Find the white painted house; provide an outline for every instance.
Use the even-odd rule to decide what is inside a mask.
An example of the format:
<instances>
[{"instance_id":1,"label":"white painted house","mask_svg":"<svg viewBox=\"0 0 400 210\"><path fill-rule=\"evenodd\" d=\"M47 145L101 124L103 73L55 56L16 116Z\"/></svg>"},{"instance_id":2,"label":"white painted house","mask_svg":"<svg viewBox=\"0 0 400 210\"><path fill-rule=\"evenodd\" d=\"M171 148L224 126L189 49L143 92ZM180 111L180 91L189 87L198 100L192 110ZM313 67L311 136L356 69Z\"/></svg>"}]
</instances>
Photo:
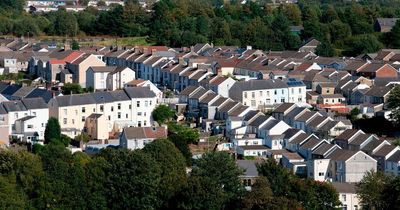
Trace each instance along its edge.
<instances>
[{"instance_id":1,"label":"white painted house","mask_svg":"<svg viewBox=\"0 0 400 210\"><path fill-rule=\"evenodd\" d=\"M117 67L114 71L110 72L107 76L107 83L106 81L107 90L111 90L112 91L117 89L121 89L129 82L135 79L136 74L135 71L128 67Z\"/></svg>"},{"instance_id":2,"label":"white painted house","mask_svg":"<svg viewBox=\"0 0 400 210\"><path fill-rule=\"evenodd\" d=\"M107 89L107 78L110 73L116 70L117 67L113 66L98 66L96 67L89 67L89 68L86 72L86 86L87 88L91 87L95 90L103 90Z\"/></svg>"}]
</instances>

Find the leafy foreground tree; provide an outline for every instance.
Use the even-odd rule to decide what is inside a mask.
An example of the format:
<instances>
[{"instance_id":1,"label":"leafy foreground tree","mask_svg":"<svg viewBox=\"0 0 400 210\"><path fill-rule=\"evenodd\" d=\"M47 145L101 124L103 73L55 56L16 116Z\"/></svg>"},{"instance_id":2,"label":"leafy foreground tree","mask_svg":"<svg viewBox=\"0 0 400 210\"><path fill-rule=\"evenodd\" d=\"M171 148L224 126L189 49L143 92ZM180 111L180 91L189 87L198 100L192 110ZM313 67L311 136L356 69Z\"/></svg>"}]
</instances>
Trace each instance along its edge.
<instances>
[{"instance_id":1,"label":"leafy foreground tree","mask_svg":"<svg viewBox=\"0 0 400 210\"><path fill-rule=\"evenodd\" d=\"M45 144L47 144L51 141L55 139L55 140L59 140L61 137L61 129L59 124L58 119L54 118L55 117L50 117L47 123L45 130L45 134L44 136L45 140Z\"/></svg>"},{"instance_id":2,"label":"leafy foreground tree","mask_svg":"<svg viewBox=\"0 0 400 210\"><path fill-rule=\"evenodd\" d=\"M325 41L318 45L316 49L316 54L320 56L331 57L332 57L336 56L336 52L331 43Z\"/></svg>"},{"instance_id":3,"label":"leafy foreground tree","mask_svg":"<svg viewBox=\"0 0 400 210\"><path fill-rule=\"evenodd\" d=\"M385 189L385 187L389 182L389 177L385 176L382 172L369 171L357 185L357 194L358 194L362 204L366 209L376 210L381 209L386 209L388 203L386 202L385 198L382 198L382 195ZM398 184L397 187L400 187Z\"/></svg>"},{"instance_id":4,"label":"leafy foreground tree","mask_svg":"<svg viewBox=\"0 0 400 210\"><path fill-rule=\"evenodd\" d=\"M391 111L391 118L397 122L398 123L400 123L400 86L395 86L390 92L388 100L388 107Z\"/></svg>"},{"instance_id":5,"label":"leafy foreground tree","mask_svg":"<svg viewBox=\"0 0 400 210\"><path fill-rule=\"evenodd\" d=\"M169 133L168 139L172 141L185 158L186 159L186 163L189 167L192 163L192 154L189 147L189 144L196 144L199 140L199 133L196 129L192 129L188 127L182 125L169 123L168 126L170 135Z\"/></svg>"},{"instance_id":6,"label":"leafy foreground tree","mask_svg":"<svg viewBox=\"0 0 400 210\"><path fill-rule=\"evenodd\" d=\"M205 153L203 157L196 161L195 166L190 175L187 187L183 189L176 199L178 209L231 209L238 205L240 199L244 194L244 188L240 181L239 177L243 172L236 164L232 157L228 153L220 152Z\"/></svg>"},{"instance_id":7,"label":"leafy foreground tree","mask_svg":"<svg viewBox=\"0 0 400 210\"><path fill-rule=\"evenodd\" d=\"M172 142L167 139L158 139L146 145L143 151L147 154L154 158L160 166L162 177L159 184L158 191L160 204L159 205L165 208L171 207L170 199L176 195L176 193L180 191L182 187L187 184L186 167L186 161L184 157L180 151L176 148Z\"/></svg>"},{"instance_id":8,"label":"leafy foreground tree","mask_svg":"<svg viewBox=\"0 0 400 210\"><path fill-rule=\"evenodd\" d=\"M267 178L269 182L273 193L278 198L283 200L288 199L290 204L296 205L296 203L301 204L304 209L314 209L318 206L318 209L333 209L340 204L337 192L335 190L331 184L327 183L318 182L310 179L302 179L297 177L291 172L287 169L277 164L274 159L270 158L257 166L259 174Z\"/></svg>"},{"instance_id":9,"label":"leafy foreground tree","mask_svg":"<svg viewBox=\"0 0 400 210\"><path fill-rule=\"evenodd\" d=\"M162 105L164 104L158 106L153 110L152 115L153 119L159 123L160 124L164 123L168 121L174 117L175 113L175 111L170 108L166 105Z\"/></svg>"},{"instance_id":10,"label":"leafy foreground tree","mask_svg":"<svg viewBox=\"0 0 400 210\"><path fill-rule=\"evenodd\" d=\"M269 209L273 210L284 209L300 209L300 204L295 201L292 201L286 198L282 197L274 197L267 178L263 177L258 178L253 186L251 191L247 193L243 200L243 204L242 208L245 210L254 210Z\"/></svg>"}]
</instances>

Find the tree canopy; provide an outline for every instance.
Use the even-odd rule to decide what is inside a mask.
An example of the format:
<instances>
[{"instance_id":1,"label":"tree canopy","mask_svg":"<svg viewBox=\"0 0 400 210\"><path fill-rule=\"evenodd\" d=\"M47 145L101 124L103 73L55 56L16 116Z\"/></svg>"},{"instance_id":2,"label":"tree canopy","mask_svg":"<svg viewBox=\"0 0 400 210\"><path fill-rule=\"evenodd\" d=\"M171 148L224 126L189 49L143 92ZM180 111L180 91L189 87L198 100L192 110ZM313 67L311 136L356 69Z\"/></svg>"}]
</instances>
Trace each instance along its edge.
<instances>
[{"instance_id":1,"label":"tree canopy","mask_svg":"<svg viewBox=\"0 0 400 210\"><path fill-rule=\"evenodd\" d=\"M384 1L362 1L358 2L338 1L301 1L297 4L283 4L277 7L269 5L270 1L248 1L242 5L237 1L203 0L194 1L186 0L170 0L156 1L152 6L152 12L147 11L136 1L130 1L124 6L117 5L111 6L109 11L100 11L93 7L89 7L81 12L68 12L64 9L43 14L23 14L24 1L19 0L13 1L5 0L0 3L0 35L36 36L44 34L51 35L75 37L79 35L105 35L123 37L147 37L148 41L152 43L174 47L188 46L198 43L208 42L217 45L237 45L243 47L249 45L262 50L291 50L296 49L308 39L313 38L331 43L332 47L341 55L357 55L357 53L368 53L384 47L383 42L388 47L398 47L399 23L395 26L391 32L386 34L376 33L374 29L375 20L379 17L400 17L400 3L394 0ZM304 26L304 31L299 33L291 30L290 26ZM80 1L84 6L88 1ZM106 3L100 0L98 5Z\"/></svg>"},{"instance_id":2,"label":"tree canopy","mask_svg":"<svg viewBox=\"0 0 400 210\"><path fill-rule=\"evenodd\" d=\"M153 110L152 115L153 119L159 123L160 124L164 123L168 121L175 116L175 111L166 105L162 104L158 106Z\"/></svg>"}]
</instances>

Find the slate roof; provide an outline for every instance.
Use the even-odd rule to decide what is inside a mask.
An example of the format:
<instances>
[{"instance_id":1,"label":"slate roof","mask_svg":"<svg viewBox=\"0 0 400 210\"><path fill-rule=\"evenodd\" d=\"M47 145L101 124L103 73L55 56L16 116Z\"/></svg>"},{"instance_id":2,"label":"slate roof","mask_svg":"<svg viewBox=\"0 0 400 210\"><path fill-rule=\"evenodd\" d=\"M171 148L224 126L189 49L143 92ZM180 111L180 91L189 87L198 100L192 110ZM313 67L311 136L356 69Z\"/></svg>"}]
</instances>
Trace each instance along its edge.
<instances>
[{"instance_id":1,"label":"slate roof","mask_svg":"<svg viewBox=\"0 0 400 210\"><path fill-rule=\"evenodd\" d=\"M342 149L338 149L336 150L327 156L327 158L334 160L338 160L345 161L347 160L358 152L359 151L346 150Z\"/></svg>"},{"instance_id":2,"label":"slate roof","mask_svg":"<svg viewBox=\"0 0 400 210\"><path fill-rule=\"evenodd\" d=\"M315 147L316 146L321 143L321 140L314 137L310 137L312 138L309 138L306 142L302 144L300 148L303 149L311 149Z\"/></svg>"},{"instance_id":3,"label":"slate roof","mask_svg":"<svg viewBox=\"0 0 400 210\"><path fill-rule=\"evenodd\" d=\"M15 121L24 121L32 119L36 117L37 116L27 116L20 118Z\"/></svg>"},{"instance_id":4,"label":"slate roof","mask_svg":"<svg viewBox=\"0 0 400 210\"><path fill-rule=\"evenodd\" d=\"M290 128L283 133L284 135L284 139L289 139L298 133L302 131L299 129L294 128Z\"/></svg>"},{"instance_id":5,"label":"slate roof","mask_svg":"<svg viewBox=\"0 0 400 210\"><path fill-rule=\"evenodd\" d=\"M278 113L282 113L286 111L292 107L293 105L294 107L294 103L283 103L277 107L273 112Z\"/></svg>"},{"instance_id":6,"label":"slate roof","mask_svg":"<svg viewBox=\"0 0 400 210\"><path fill-rule=\"evenodd\" d=\"M356 187L355 183L338 182L331 182L332 185L338 193L343 193L356 194Z\"/></svg>"},{"instance_id":7,"label":"slate roof","mask_svg":"<svg viewBox=\"0 0 400 210\"><path fill-rule=\"evenodd\" d=\"M155 93L152 91L147 87L126 87L124 89L127 95L131 98L149 98L156 97Z\"/></svg>"},{"instance_id":8,"label":"slate roof","mask_svg":"<svg viewBox=\"0 0 400 210\"><path fill-rule=\"evenodd\" d=\"M348 139L355 135L359 130L353 129L347 129L334 139L341 140L349 141L348 140Z\"/></svg>"},{"instance_id":9,"label":"slate roof","mask_svg":"<svg viewBox=\"0 0 400 210\"><path fill-rule=\"evenodd\" d=\"M89 68L93 70L93 72L98 73L112 72L116 70L115 69L118 67L114 66L93 66Z\"/></svg>"},{"instance_id":10,"label":"slate roof","mask_svg":"<svg viewBox=\"0 0 400 210\"><path fill-rule=\"evenodd\" d=\"M225 101L230 100L230 99L223 97L221 97L219 98L210 105L213 106L219 106L225 102Z\"/></svg>"},{"instance_id":11,"label":"slate roof","mask_svg":"<svg viewBox=\"0 0 400 210\"><path fill-rule=\"evenodd\" d=\"M15 92L21 88L21 86L19 85L14 84L12 85L7 86L4 90L3 88L3 92L2 90L1 94L6 95L10 95L10 96L14 94Z\"/></svg>"},{"instance_id":12,"label":"slate roof","mask_svg":"<svg viewBox=\"0 0 400 210\"><path fill-rule=\"evenodd\" d=\"M45 102L43 98L26 98L21 100L24 105L27 109L47 109L48 107L48 106Z\"/></svg>"},{"instance_id":13,"label":"slate roof","mask_svg":"<svg viewBox=\"0 0 400 210\"><path fill-rule=\"evenodd\" d=\"M153 139L166 138L167 136L167 129L163 127L128 127L123 129L123 131L128 140L131 139Z\"/></svg>"},{"instance_id":14,"label":"slate roof","mask_svg":"<svg viewBox=\"0 0 400 210\"><path fill-rule=\"evenodd\" d=\"M383 143L383 141L378 139L374 139L372 140L366 145L362 148L360 148L364 151L370 152L376 148Z\"/></svg>"},{"instance_id":15,"label":"slate roof","mask_svg":"<svg viewBox=\"0 0 400 210\"><path fill-rule=\"evenodd\" d=\"M398 147L394 145L383 145L380 149L373 154L375 156L385 156Z\"/></svg>"},{"instance_id":16,"label":"slate roof","mask_svg":"<svg viewBox=\"0 0 400 210\"><path fill-rule=\"evenodd\" d=\"M36 88L32 87L26 86L27 87L22 87L17 90L17 91L12 94L13 96L22 98L26 96Z\"/></svg>"},{"instance_id":17,"label":"slate roof","mask_svg":"<svg viewBox=\"0 0 400 210\"><path fill-rule=\"evenodd\" d=\"M349 144L353 145L357 145L359 146L367 140L370 136L371 135L365 134L361 133L363 134L358 134Z\"/></svg>"},{"instance_id":18,"label":"slate roof","mask_svg":"<svg viewBox=\"0 0 400 210\"><path fill-rule=\"evenodd\" d=\"M40 98L44 99L44 100L47 104L53 96L52 92L45 89L35 88L37 89L35 89L26 96L25 98L36 98L40 97Z\"/></svg>"},{"instance_id":19,"label":"slate roof","mask_svg":"<svg viewBox=\"0 0 400 210\"><path fill-rule=\"evenodd\" d=\"M266 146L262 145L250 145L246 146L237 146L243 149L244 150L268 150L270 149Z\"/></svg>"},{"instance_id":20,"label":"slate roof","mask_svg":"<svg viewBox=\"0 0 400 210\"><path fill-rule=\"evenodd\" d=\"M244 172L243 176L250 177L258 177L258 171L256 165L260 163L262 163L262 161L252 160L237 160L236 162L238 166L244 170Z\"/></svg>"},{"instance_id":21,"label":"slate roof","mask_svg":"<svg viewBox=\"0 0 400 210\"><path fill-rule=\"evenodd\" d=\"M382 97L390 92L392 88L387 86L372 86L364 95L368 96L381 97Z\"/></svg>"},{"instance_id":22,"label":"slate roof","mask_svg":"<svg viewBox=\"0 0 400 210\"><path fill-rule=\"evenodd\" d=\"M318 146L312 153L312 154L319 155L324 155L334 147L335 147L335 145L327 143L328 142L324 142Z\"/></svg>"},{"instance_id":23,"label":"slate roof","mask_svg":"<svg viewBox=\"0 0 400 210\"><path fill-rule=\"evenodd\" d=\"M269 117L264 115L261 115L259 116L250 123L250 124L248 125L257 127L259 126L266 121Z\"/></svg>"},{"instance_id":24,"label":"slate roof","mask_svg":"<svg viewBox=\"0 0 400 210\"><path fill-rule=\"evenodd\" d=\"M303 113L300 117L298 117L297 121L302 121L304 122L308 120L315 115L317 115L319 114L315 111L309 111L311 112L307 112Z\"/></svg>"},{"instance_id":25,"label":"slate roof","mask_svg":"<svg viewBox=\"0 0 400 210\"><path fill-rule=\"evenodd\" d=\"M275 125L276 125L281 121L274 119L269 120L264 126L263 125L261 129L268 130L272 129Z\"/></svg>"},{"instance_id":26,"label":"slate roof","mask_svg":"<svg viewBox=\"0 0 400 210\"><path fill-rule=\"evenodd\" d=\"M21 111L25 111L27 110L23 103L20 101L7 101L3 102L3 105L6 111L9 112Z\"/></svg>"},{"instance_id":27,"label":"slate roof","mask_svg":"<svg viewBox=\"0 0 400 210\"><path fill-rule=\"evenodd\" d=\"M305 159L298 154L299 153L291 152L286 152L288 153L284 153L281 155L285 157L289 160L303 160Z\"/></svg>"},{"instance_id":28,"label":"slate roof","mask_svg":"<svg viewBox=\"0 0 400 210\"><path fill-rule=\"evenodd\" d=\"M249 108L248 106L240 105L237 106L237 107L232 110L229 114L229 115L234 116L241 114L243 112Z\"/></svg>"},{"instance_id":29,"label":"slate roof","mask_svg":"<svg viewBox=\"0 0 400 210\"><path fill-rule=\"evenodd\" d=\"M299 114L303 111L305 110L309 110L307 108L301 107L296 107L288 113L285 117L290 118L288 119L293 119Z\"/></svg>"},{"instance_id":30,"label":"slate roof","mask_svg":"<svg viewBox=\"0 0 400 210\"><path fill-rule=\"evenodd\" d=\"M207 93L205 97L204 97L198 102L203 103L208 103L214 99L215 97L219 97L219 95L213 92L208 92L210 93Z\"/></svg>"},{"instance_id":31,"label":"slate roof","mask_svg":"<svg viewBox=\"0 0 400 210\"><path fill-rule=\"evenodd\" d=\"M223 106L217 111L222 112L227 112L232 109L232 108L238 104L238 102L230 101L226 103L225 102L224 106Z\"/></svg>"},{"instance_id":32,"label":"slate roof","mask_svg":"<svg viewBox=\"0 0 400 210\"><path fill-rule=\"evenodd\" d=\"M260 113L260 111L252 110L250 110L244 117L244 121L248 121L259 113Z\"/></svg>"},{"instance_id":33,"label":"slate roof","mask_svg":"<svg viewBox=\"0 0 400 210\"><path fill-rule=\"evenodd\" d=\"M302 133L297 136L291 141L290 140L290 144L299 144L306 140L306 139L310 136L305 133Z\"/></svg>"},{"instance_id":34,"label":"slate roof","mask_svg":"<svg viewBox=\"0 0 400 210\"><path fill-rule=\"evenodd\" d=\"M189 86L187 87L179 93L181 94L179 95L184 95L188 96L189 95L196 90L198 90L196 89L200 87L193 86Z\"/></svg>"},{"instance_id":35,"label":"slate roof","mask_svg":"<svg viewBox=\"0 0 400 210\"><path fill-rule=\"evenodd\" d=\"M397 151L387 159L387 161L398 162L400 162L400 151Z\"/></svg>"}]
</instances>

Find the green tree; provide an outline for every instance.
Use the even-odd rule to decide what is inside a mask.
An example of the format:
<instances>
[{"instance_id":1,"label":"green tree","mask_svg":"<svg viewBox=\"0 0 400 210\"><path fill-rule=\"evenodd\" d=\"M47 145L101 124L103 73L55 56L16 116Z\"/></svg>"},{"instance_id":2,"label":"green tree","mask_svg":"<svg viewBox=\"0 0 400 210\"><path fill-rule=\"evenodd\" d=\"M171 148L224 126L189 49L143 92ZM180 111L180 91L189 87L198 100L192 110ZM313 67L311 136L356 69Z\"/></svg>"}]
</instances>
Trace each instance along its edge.
<instances>
[{"instance_id":1,"label":"green tree","mask_svg":"<svg viewBox=\"0 0 400 210\"><path fill-rule=\"evenodd\" d=\"M72 40L71 49L74 50L79 50L80 48L79 42L74 39Z\"/></svg>"},{"instance_id":2,"label":"green tree","mask_svg":"<svg viewBox=\"0 0 400 210\"><path fill-rule=\"evenodd\" d=\"M392 47L393 48L400 48L400 21L397 21L395 25L388 34L388 39L387 41L388 45Z\"/></svg>"},{"instance_id":3,"label":"green tree","mask_svg":"<svg viewBox=\"0 0 400 210\"><path fill-rule=\"evenodd\" d=\"M332 57L336 56L336 52L331 43L327 41L322 41L317 47L315 53L320 56L328 57Z\"/></svg>"},{"instance_id":4,"label":"green tree","mask_svg":"<svg viewBox=\"0 0 400 210\"><path fill-rule=\"evenodd\" d=\"M357 119L359 114L360 114L360 110L356 107L354 108L350 111L350 119L353 121Z\"/></svg>"},{"instance_id":5,"label":"green tree","mask_svg":"<svg viewBox=\"0 0 400 210\"><path fill-rule=\"evenodd\" d=\"M66 83L62 88L62 93L65 95L75 94L79 94L84 92L82 87L79 84L75 83Z\"/></svg>"},{"instance_id":6,"label":"green tree","mask_svg":"<svg viewBox=\"0 0 400 210\"><path fill-rule=\"evenodd\" d=\"M211 152L203 155L203 157L196 161L196 167L192 171L191 176L198 177L207 177L210 182L215 182L217 186L222 187L225 195L225 206L231 204L235 202L242 196L244 192L244 188L239 178L239 176L243 174L243 170L237 166L232 156L227 153L223 152Z\"/></svg>"},{"instance_id":7,"label":"green tree","mask_svg":"<svg viewBox=\"0 0 400 210\"><path fill-rule=\"evenodd\" d=\"M107 207L113 209L155 209L159 206L158 197L158 187L160 182L161 174L160 167L154 159L149 155L140 150L132 151L125 150L105 149L100 153L100 157L104 158L108 162L108 166L106 167L104 172L106 177L103 189L109 188L111 190L106 190L105 195L107 199Z\"/></svg>"},{"instance_id":8,"label":"green tree","mask_svg":"<svg viewBox=\"0 0 400 210\"><path fill-rule=\"evenodd\" d=\"M356 56L365 53L371 53L376 52L382 48L383 47L382 45L374 35L366 34L368 35L361 35L353 37L349 40L347 45L350 46L350 55Z\"/></svg>"},{"instance_id":9,"label":"green tree","mask_svg":"<svg viewBox=\"0 0 400 210\"><path fill-rule=\"evenodd\" d=\"M388 99L388 107L391 111L391 118L397 122L398 123L400 123L400 86L395 86L390 92Z\"/></svg>"},{"instance_id":10,"label":"green tree","mask_svg":"<svg viewBox=\"0 0 400 210\"><path fill-rule=\"evenodd\" d=\"M179 150L175 147L173 143L166 139L158 139L148 144L147 144L143 150L145 153L151 155L157 162L160 166L162 175L161 177L159 186L160 204L161 205L167 208L172 204L169 204L171 198L175 196L178 191L185 185L187 181L186 172L186 164L185 159Z\"/></svg>"},{"instance_id":11,"label":"green tree","mask_svg":"<svg viewBox=\"0 0 400 210\"><path fill-rule=\"evenodd\" d=\"M385 201L386 209L397 209L400 204L400 180L399 176L397 176L387 182L385 189L384 188L381 198Z\"/></svg>"},{"instance_id":12,"label":"green tree","mask_svg":"<svg viewBox=\"0 0 400 210\"><path fill-rule=\"evenodd\" d=\"M168 121L174 117L175 115L175 111L167 106L168 105L160 105L158 106L153 110L152 115L153 119L159 123L160 124L162 124Z\"/></svg>"},{"instance_id":13,"label":"green tree","mask_svg":"<svg viewBox=\"0 0 400 210\"><path fill-rule=\"evenodd\" d=\"M388 177L384 174L381 172L379 172L370 171L365 174L363 178L357 185L357 194L359 197L363 206L364 207L372 210L385 209L386 205L385 201L383 200L381 196L384 191L385 187L388 182Z\"/></svg>"},{"instance_id":14,"label":"green tree","mask_svg":"<svg viewBox=\"0 0 400 210\"><path fill-rule=\"evenodd\" d=\"M45 144L47 144L54 140L60 140L61 136L61 131L60 126L58 121L59 120L53 117L50 117L46 125L45 132L45 136L44 134L45 140Z\"/></svg>"},{"instance_id":15,"label":"green tree","mask_svg":"<svg viewBox=\"0 0 400 210\"><path fill-rule=\"evenodd\" d=\"M267 178L270 184L272 190L275 196L285 196L287 192L289 192L291 187L290 182L293 178L293 176L291 172L279 165L277 163L273 158L269 158L269 159L265 161L258 165L257 164L257 169L259 173L259 174Z\"/></svg>"}]
</instances>

